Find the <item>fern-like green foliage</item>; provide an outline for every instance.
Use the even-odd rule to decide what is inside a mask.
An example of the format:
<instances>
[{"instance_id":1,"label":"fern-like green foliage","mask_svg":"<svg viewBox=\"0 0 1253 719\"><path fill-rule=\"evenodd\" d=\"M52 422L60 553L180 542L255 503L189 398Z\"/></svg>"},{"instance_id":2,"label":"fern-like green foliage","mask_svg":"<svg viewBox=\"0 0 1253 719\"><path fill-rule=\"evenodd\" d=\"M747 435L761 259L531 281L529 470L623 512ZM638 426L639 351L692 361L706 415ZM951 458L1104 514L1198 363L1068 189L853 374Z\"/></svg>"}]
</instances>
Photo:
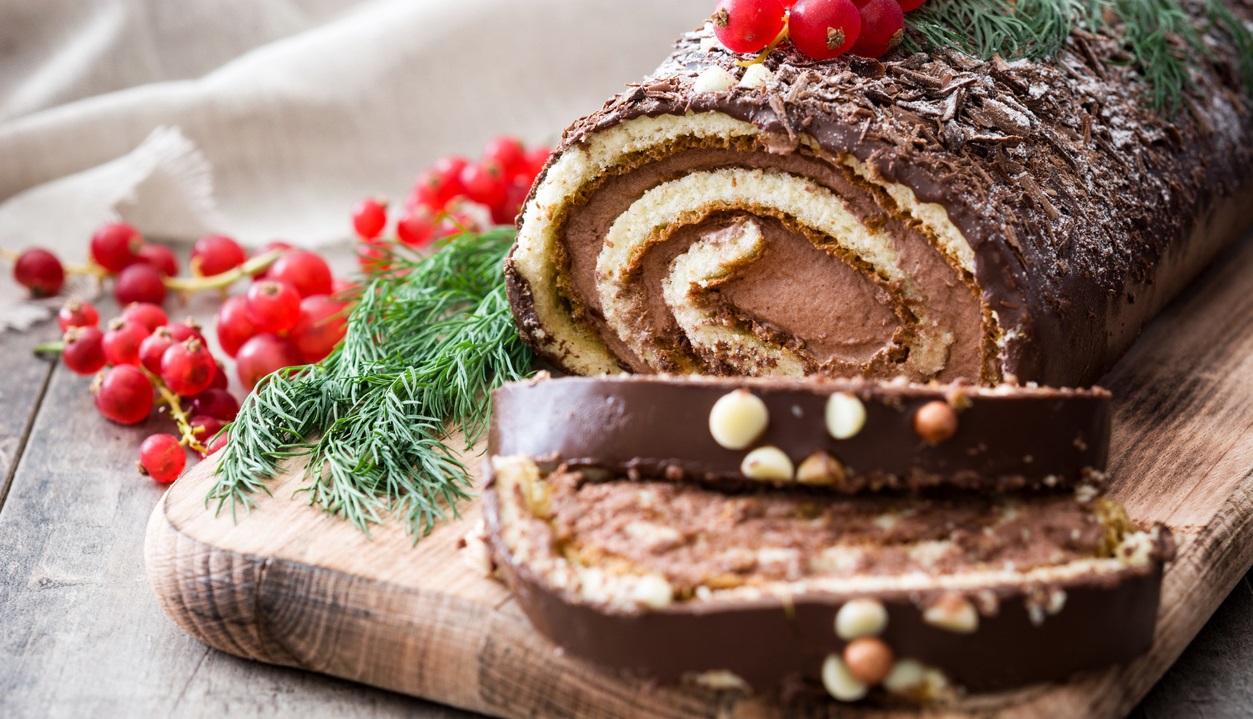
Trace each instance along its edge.
<instances>
[{"instance_id":1,"label":"fern-like green foliage","mask_svg":"<svg viewBox=\"0 0 1253 719\"><path fill-rule=\"evenodd\" d=\"M932 0L905 18L913 34L907 38L907 49L916 50L925 47L955 47L986 61L997 54L1008 60L1023 58L1040 59L1053 56L1065 45L1076 26L1095 32L1107 32L1121 39L1143 77L1153 106L1165 112L1175 112L1194 85L1190 71L1199 63L1210 61L1209 54L1202 40L1202 32L1215 32L1228 40L1237 53L1239 68L1246 86L1253 92L1253 32L1222 0L1204 0L1204 18L1198 18L1186 12L1181 0Z\"/></svg>"},{"instance_id":2,"label":"fern-like green foliage","mask_svg":"<svg viewBox=\"0 0 1253 719\"><path fill-rule=\"evenodd\" d=\"M501 264L514 236L510 230L454 236L427 258L394 256L391 269L377 274L363 289L341 345L324 362L283 370L269 377L246 399L216 469L216 482L206 500L220 509L255 506L254 493L261 491L289 457L308 456L305 472L310 503L349 520L364 530L389 516L399 516L417 539L448 513L469 493L469 477L449 438L453 432L461 434L468 449L484 431L490 411L490 391L504 382L531 374L533 357L517 335L505 293Z\"/></svg>"}]
</instances>

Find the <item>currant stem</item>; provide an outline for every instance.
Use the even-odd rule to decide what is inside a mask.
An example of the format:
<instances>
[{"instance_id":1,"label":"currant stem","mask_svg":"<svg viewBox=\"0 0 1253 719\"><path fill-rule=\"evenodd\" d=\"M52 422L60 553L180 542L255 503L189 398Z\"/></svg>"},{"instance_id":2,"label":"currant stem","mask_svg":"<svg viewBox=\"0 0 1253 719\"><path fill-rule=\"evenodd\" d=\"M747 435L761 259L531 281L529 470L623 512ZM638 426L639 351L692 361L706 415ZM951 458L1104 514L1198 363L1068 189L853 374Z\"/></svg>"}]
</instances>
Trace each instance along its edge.
<instances>
[{"instance_id":1,"label":"currant stem","mask_svg":"<svg viewBox=\"0 0 1253 719\"><path fill-rule=\"evenodd\" d=\"M63 341L58 340L42 343L36 346L33 351L37 356L42 355L60 355L64 350L65 345Z\"/></svg>"},{"instance_id":2,"label":"currant stem","mask_svg":"<svg viewBox=\"0 0 1253 719\"><path fill-rule=\"evenodd\" d=\"M159 394L161 401L169 407L171 417L175 422L180 432L180 444L188 447L202 454L207 454L207 447L197 439L188 419L187 411L182 408L180 398L169 389L161 378L142 366L139 369L148 377Z\"/></svg>"},{"instance_id":3,"label":"currant stem","mask_svg":"<svg viewBox=\"0 0 1253 719\"><path fill-rule=\"evenodd\" d=\"M266 269L286 252L282 249L276 249L250 259L238 267L219 274L205 277L169 277L164 280L167 289L184 292L215 289L225 289L238 280L246 276L252 276Z\"/></svg>"},{"instance_id":4,"label":"currant stem","mask_svg":"<svg viewBox=\"0 0 1253 719\"><path fill-rule=\"evenodd\" d=\"M756 56L751 60L746 61L744 60L737 61L737 64L745 68L762 63L767 56L784 40L789 38L789 28L788 21L785 17L784 25L782 29L773 41Z\"/></svg>"}]
</instances>

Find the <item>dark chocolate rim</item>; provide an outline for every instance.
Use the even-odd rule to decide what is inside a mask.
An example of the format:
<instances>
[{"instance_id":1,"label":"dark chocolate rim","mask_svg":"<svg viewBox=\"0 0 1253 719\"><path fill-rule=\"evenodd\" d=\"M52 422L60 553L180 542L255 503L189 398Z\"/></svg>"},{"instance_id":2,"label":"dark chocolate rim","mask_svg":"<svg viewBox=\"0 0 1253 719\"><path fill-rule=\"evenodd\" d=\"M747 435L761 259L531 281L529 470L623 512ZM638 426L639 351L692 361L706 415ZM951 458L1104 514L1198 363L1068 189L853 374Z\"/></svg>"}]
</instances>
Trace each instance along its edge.
<instances>
[{"instance_id":1,"label":"dark chocolate rim","mask_svg":"<svg viewBox=\"0 0 1253 719\"><path fill-rule=\"evenodd\" d=\"M1108 458L1112 413L1109 393L1101 389L1075 390L1023 387L986 390L963 385L935 386L877 383L865 380L794 380L627 375L595 378L536 379L505 385L494 392L488 455L528 455L554 463L603 468L649 478L745 481L740 467L747 450L729 450L717 444L709 431L709 410L720 397L743 388L763 399L771 417L766 432L750 447L777 446L797 465L816 452L823 451L845 465L846 481L824 487L851 493L868 489L918 489L937 486L989 490L1066 487L1099 480ZM825 430L824 411L828 396L846 392L861 399L868 413L865 427L851 439L836 440ZM921 440L913 426L914 411L932 400L958 405L958 430L953 437L933 445Z\"/></svg>"},{"instance_id":2,"label":"dark chocolate rim","mask_svg":"<svg viewBox=\"0 0 1253 719\"><path fill-rule=\"evenodd\" d=\"M636 613L614 611L566 596L513 557L501 537L499 499L489 463L483 506L495 565L534 628L569 654L610 670L672 683L709 671L729 671L757 691L773 691L792 681L820 682L822 664L827 655L841 651L846 643L834 634L834 616L843 602L856 597L831 594L797 594L787 601L772 599L687 603ZM923 623L920 608L928 598L924 593L876 596L888 610L888 625L881 637L900 658L910 658L941 671L949 681L969 691L989 691L1063 679L1077 672L1127 661L1150 647L1157 616L1163 561L1171 556L1174 543L1163 527L1151 563L1112 574L1091 575L1045 588L1000 583L984 590L998 599L996 614L981 617L978 631L966 635L947 631ZM1031 620L1032 591L1064 590L1064 606L1038 624Z\"/></svg>"}]
</instances>

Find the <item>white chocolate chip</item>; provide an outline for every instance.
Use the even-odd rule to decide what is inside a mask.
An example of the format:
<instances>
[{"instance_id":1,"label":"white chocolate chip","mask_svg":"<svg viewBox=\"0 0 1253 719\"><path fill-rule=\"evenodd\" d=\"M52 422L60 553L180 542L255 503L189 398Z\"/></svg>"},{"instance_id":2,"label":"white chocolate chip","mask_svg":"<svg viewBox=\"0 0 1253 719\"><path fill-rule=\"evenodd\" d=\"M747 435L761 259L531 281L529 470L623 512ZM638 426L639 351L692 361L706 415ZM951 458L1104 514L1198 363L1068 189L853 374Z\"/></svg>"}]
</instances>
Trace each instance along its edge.
<instances>
[{"instance_id":1,"label":"white chocolate chip","mask_svg":"<svg viewBox=\"0 0 1253 719\"><path fill-rule=\"evenodd\" d=\"M838 609L835 619L835 631L838 637L846 641L850 641L859 637L874 636L883 632L887 625L888 615L882 603L874 599L864 598L851 600Z\"/></svg>"},{"instance_id":2,"label":"white chocolate chip","mask_svg":"<svg viewBox=\"0 0 1253 719\"><path fill-rule=\"evenodd\" d=\"M663 608L671 604L673 597L673 590L669 582L662 577L650 574L640 578L634 588L633 597L638 604L651 608Z\"/></svg>"},{"instance_id":3,"label":"white chocolate chip","mask_svg":"<svg viewBox=\"0 0 1253 719\"><path fill-rule=\"evenodd\" d=\"M830 396L827 403L825 413L826 428L831 436L836 439L848 439L858 434L864 426L866 419L866 410L861 400L851 394L843 393L838 393Z\"/></svg>"},{"instance_id":4,"label":"white chocolate chip","mask_svg":"<svg viewBox=\"0 0 1253 719\"><path fill-rule=\"evenodd\" d=\"M882 683L883 687L890 692L899 693L906 693L921 687L925 678L925 668L920 662L910 659L902 659L895 662L891 670Z\"/></svg>"},{"instance_id":5,"label":"white chocolate chip","mask_svg":"<svg viewBox=\"0 0 1253 719\"><path fill-rule=\"evenodd\" d=\"M735 78L729 71L717 66L711 66L702 71L695 80L692 87L693 92L708 93L722 92L732 88L737 83Z\"/></svg>"},{"instance_id":6,"label":"white chocolate chip","mask_svg":"<svg viewBox=\"0 0 1253 719\"><path fill-rule=\"evenodd\" d=\"M776 447L768 446L758 448L747 454L741 464L741 471L746 478L757 480L791 480L795 477L793 463L783 451Z\"/></svg>"},{"instance_id":7,"label":"white chocolate chip","mask_svg":"<svg viewBox=\"0 0 1253 719\"><path fill-rule=\"evenodd\" d=\"M923 618L926 623L941 629L957 633L974 633L979 627L979 616L973 604L963 597L956 595L947 595L923 611Z\"/></svg>"},{"instance_id":8,"label":"white chocolate chip","mask_svg":"<svg viewBox=\"0 0 1253 719\"><path fill-rule=\"evenodd\" d=\"M831 654L824 661L821 672L822 682L829 694L837 700L849 702L858 701L866 695L868 687L854 677L841 657L836 654Z\"/></svg>"},{"instance_id":9,"label":"white chocolate chip","mask_svg":"<svg viewBox=\"0 0 1253 719\"><path fill-rule=\"evenodd\" d=\"M738 84L740 87L752 89L760 88L764 87L774 80L774 75L765 65L758 63L748 67Z\"/></svg>"},{"instance_id":10,"label":"white chocolate chip","mask_svg":"<svg viewBox=\"0 0 1253 719\"><path fill-rule=\"evenodd\" d=\"M724 448L734 450L745 449L758 439L765 430L769 421L769 413L764 401L746 390L738 389L717 399L710 412L709 419L710 431L715 441Z\"/></svg>"}]
</instances>

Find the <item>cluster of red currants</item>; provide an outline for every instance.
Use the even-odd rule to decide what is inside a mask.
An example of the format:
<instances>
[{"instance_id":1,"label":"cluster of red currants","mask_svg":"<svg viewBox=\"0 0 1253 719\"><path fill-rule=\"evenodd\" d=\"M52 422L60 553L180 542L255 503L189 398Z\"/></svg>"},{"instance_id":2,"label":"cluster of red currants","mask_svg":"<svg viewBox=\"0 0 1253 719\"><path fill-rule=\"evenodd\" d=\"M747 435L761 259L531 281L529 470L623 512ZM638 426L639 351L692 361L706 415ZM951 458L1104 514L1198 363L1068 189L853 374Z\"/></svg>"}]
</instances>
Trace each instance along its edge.
<instances>
[{"instance_id":1,"label":"cluster of red currants","mask_svg":"<svg viewBox=\"0 0 1253 719\"><path fill-rule=\"evenodd\" d=\"M878 58L900 43L904 35L904 13L919 8L926 0L719 0L713 16L714 30L720 42L729 50L740 53L758 53L788 37L803 55L818 60L832 59L847 53L869 58Z\"/></svg>"},{"instance_id":2,"label":"cluster of red currants","mask_svg":"<svg viewBox=\"0 0 1253 719\"><path fill-rule=\"evenodd\" d=\"M459 156L448 156L440 159L430 168L420 173L395 225L395 241L410 248L422 247L437 239L464 231L479 231L491 224L512 224L535 178L549 159L550 150L543 146L528 149L516 138L502 136L488 143L476 163ZM353 210L352 223L359 240L358 257L367 271L387 268L390 242L382 237L388 225L388 207L385 199L363 199Z\"/></svg>"},{"instance_id":3,"label":"cluster of red currants","mask_svg":"<svg viewBox=\"0 0 1253 719\"><path fill-rule=\"evenodd\" d=\"M233 239L218 235L203 238L194 245L189 264L197 279L178 282L168 278L178 271L172 252L157 281L161 290L138 296L117 290L133 267L141 266L138 251L149 246L134 228L121 223L104 226L91 238L92 261L106 273L116 274L115 292L126 308L101 331L99 311L89 303L70 299L57 315L64 335L60 353L66 367L81 375L96 375L92 388L97 409L107 420L134 425L147 419L156 404L164 404L179 430L178 436L158 433L147 438L140 448L140 471L165 484L177 478L186 465L184 446L205 457L225 444L227 435L218 432L238 414L240 403L230 394L222 363L213 356L199 326L190 321L172 323L162 306L167 282L181 289L225 288L251 273L254 281L243 294L227 297L219 309L215 327L221 349L235 360L239 381L249 391L263 377L281 368L320 361L345 336L347 304L331 296L346 288L338 286L326 261L319 255L277 241L261 247L249 261L246 251Z\"/></svg>"}]
</instances>

